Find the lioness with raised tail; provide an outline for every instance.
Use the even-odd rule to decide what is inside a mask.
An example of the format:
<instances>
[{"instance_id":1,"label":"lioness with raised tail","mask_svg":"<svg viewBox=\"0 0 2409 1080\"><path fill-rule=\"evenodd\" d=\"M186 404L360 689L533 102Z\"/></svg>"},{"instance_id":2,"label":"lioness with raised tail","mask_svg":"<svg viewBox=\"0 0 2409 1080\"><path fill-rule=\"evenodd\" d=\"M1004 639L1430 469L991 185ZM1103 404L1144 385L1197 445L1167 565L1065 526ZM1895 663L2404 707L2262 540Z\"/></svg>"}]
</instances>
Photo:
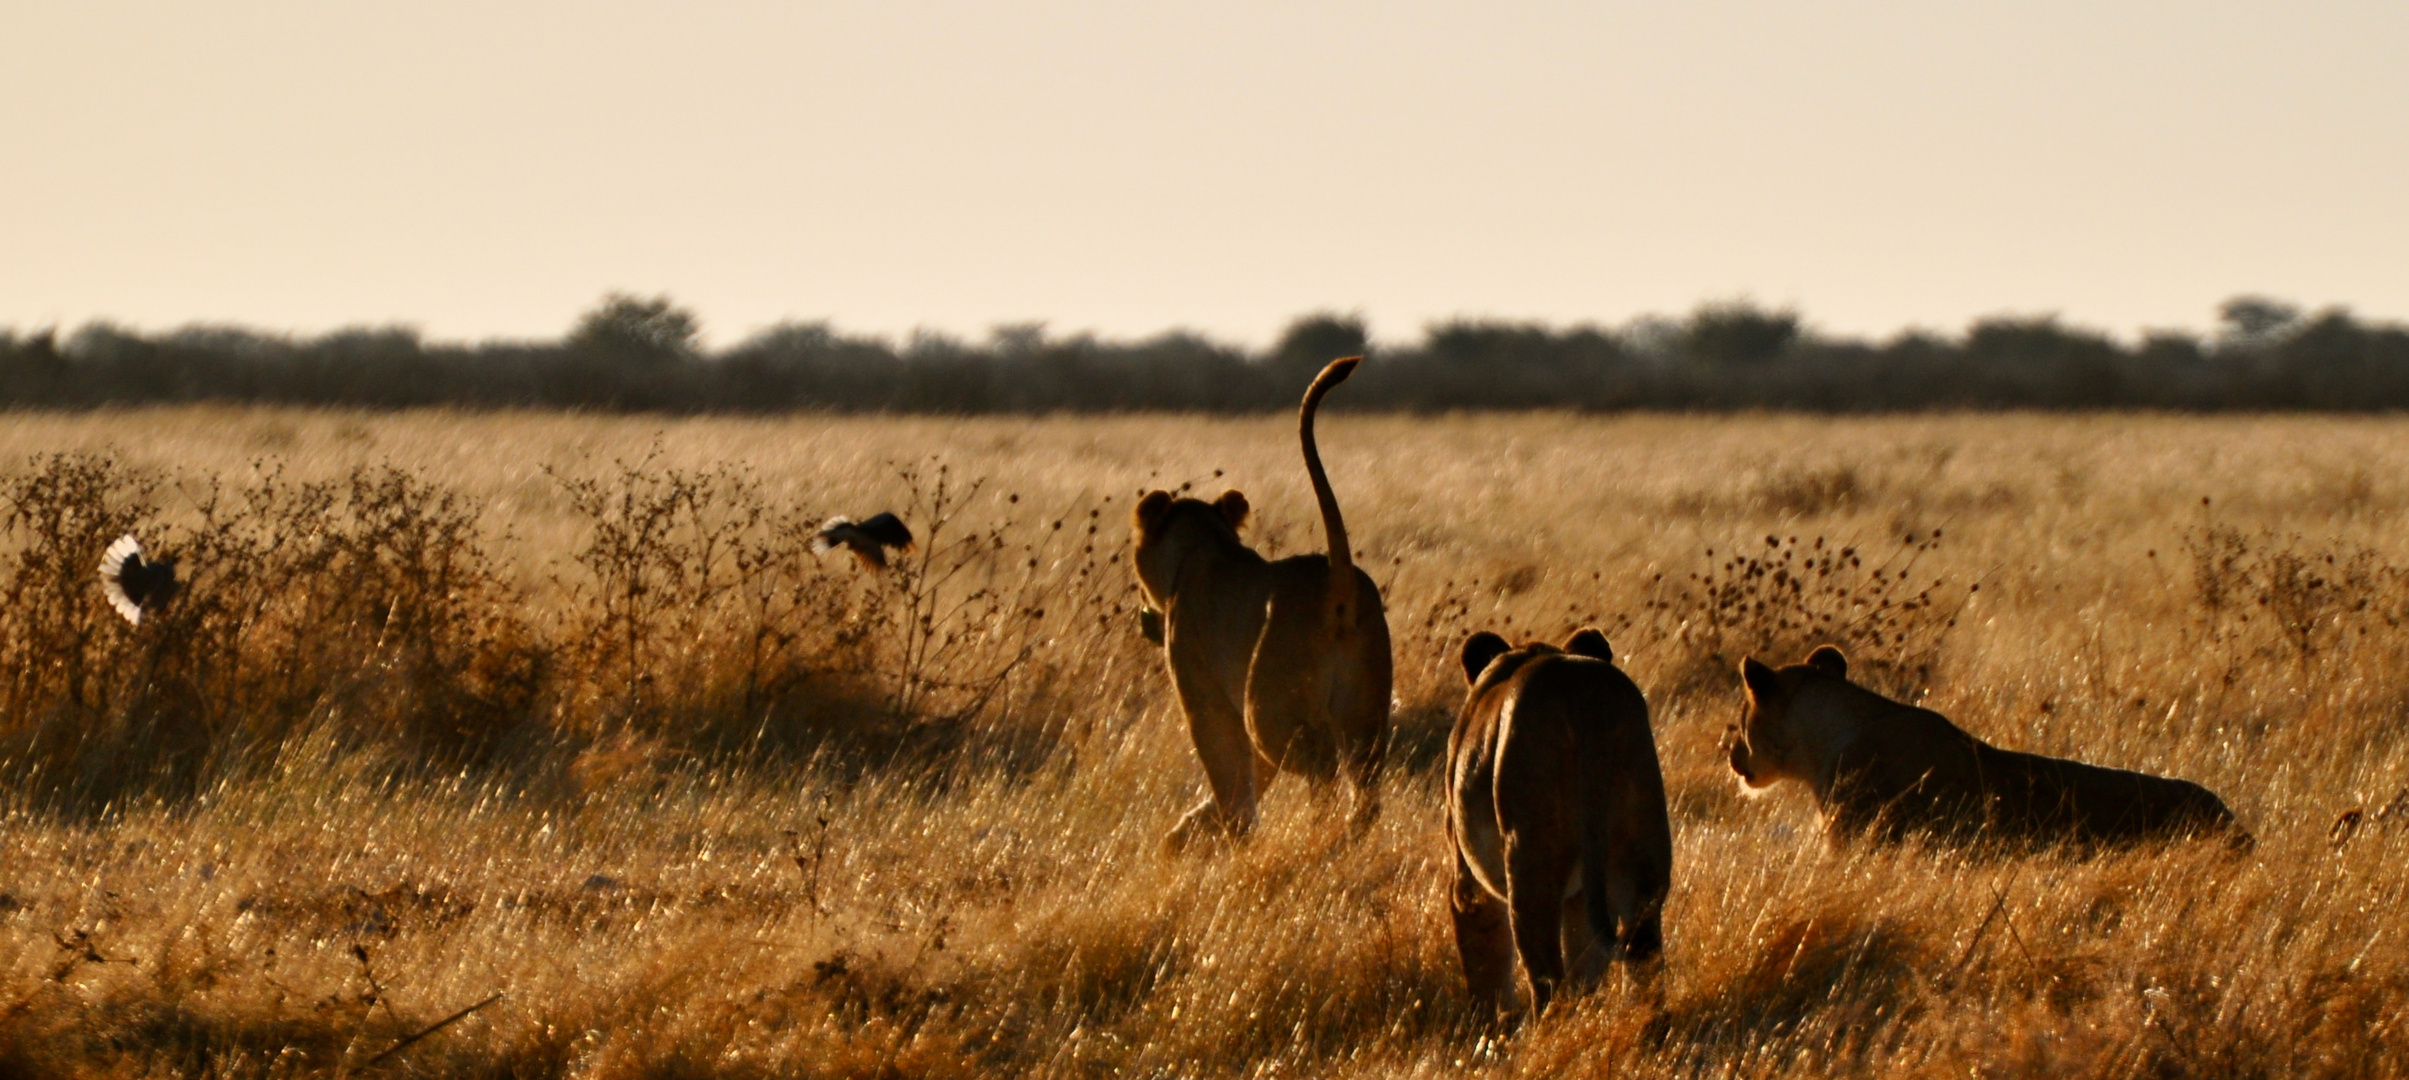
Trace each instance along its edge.
<instances>
[{"instance_id":1,"label":"lioness with raised tail","mask_svg":"<svg viewBox=\"0 0 2409 1080\"><path fill-rule=\"evenodd\" d=\"M1202 834L1243 835L1252 828L1261 791L1283 770L1325 782L1343 773L1353 794L1352 822L1360 832L1378 814L1377 778L1389 744L1392 659L1382 599L1373 578L1354 565L1345 526L1318 454L1313 425L1319 404L1361 361L1353 356L1329 363L1306 391L1299 414L1302 454L1327 533L1328 553L1268 561L1238 538L1250 506L1234 489L1209 502L1160 491L1147 492L1133 510L1134 566L1152 616L1146 620L1150 639L1157 635L1210 787L1210 796L1182 818L1165 842L1176 850Z\"/></svg>"},{"instance_id":2,"label":"lioness with raised tail","mask_svg":"<svg viewBox=\"0 0 2409 1080\"><path fill-rule=\"evenodd\" d=\"M1827 645L1816 648L1803 663L1776 670L1750 657L1741 664L1748 710L1729 747L1729 764L1746 790L1762 789L1786 779L1808 784L1833 842L1863 836L1890 842L1918 834L1955 844L1997 843L2022 850L2053 846L2103 847L2200 835L2220 835L2240 849L2252 842L2221 798L2196 783L1993 747L1932 711L1893 701L1848 681L1848 661L1839 649Z\"/></svg>"},{"instance_id":3,"label":"lioness with raised tail","mask_svg":"<svg viewBox=\"0 0 2409 1080\"><path fill-rule=\"evenodd\" d=\"M1470 691L1448 742L1447 811L1456 864L1450 904L1461 958L1472 993L1503 1010L1513 1006L1517 954L1529 983L1533 1014L1543 1013L1569 972L1576 983L1594 982L1612 961L1649 962L1662 950L1661 912L1671 879L1672 841L1660 768L1643 694L1613 663L1607 639L1596 629L1582 629L1562 649L1536 642L1514 650L1497 634L1483 632L1466 641L1461 658Z\"/></svg>"}]
</instances>

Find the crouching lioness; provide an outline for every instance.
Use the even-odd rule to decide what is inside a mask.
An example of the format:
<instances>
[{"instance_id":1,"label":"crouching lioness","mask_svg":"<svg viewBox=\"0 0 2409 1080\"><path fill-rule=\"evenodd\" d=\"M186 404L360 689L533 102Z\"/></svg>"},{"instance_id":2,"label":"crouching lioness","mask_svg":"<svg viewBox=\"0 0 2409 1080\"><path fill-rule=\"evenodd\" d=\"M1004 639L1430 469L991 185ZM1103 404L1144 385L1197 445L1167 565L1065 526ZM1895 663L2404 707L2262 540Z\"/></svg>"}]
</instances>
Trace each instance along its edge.
<instances>
[{"instance_id":1,"label":"crouching lioness","mask_svg":"<svg viewBox=\"0 0 2409 1080\"><path fill-rule=\"evenodd\" d=\"M2223 800L2197 783L1996 748L1931 711L1895 702L1849 682L1845 655L1829 644L1814 650L1805 663L1776 670L1752 658L1741 665L1747 696L1747 715L1729 750L1730 766L1747 789L1762 789L1786 778L1806 783L1813 793L1830 839L1836 842L1864 835L1891 842L1917 833L1955 844L1993 842L2024 849L2066 844L2096 848L2214 833L2239 848L2252 842Z\"/></svg>"},{"instance_id":2,"label":"crouching lioness","mask_svg":"<svg viewBox=\"0 0 2409 1080\"><path fill-rule=\"evenodd\" d=\"M1543 1012L1568 972L1583 984L1603 975L1609 960L1650 961L1662 950L1661 910L1669 885L1673 846L1647 704L1634 683L1612 664L1609 644L1599 631L1584 628L1561 650L1542 643L1512 649L1495 633L1478 633L1465 644L1461 660L1471 689L1449 739L1447 806L1456 864L1451 906L1461 959L1473 994L1507 1010L1514 1004L1516 954L1529 981L1533 1013Z\"/></svg>"}]
</instances>

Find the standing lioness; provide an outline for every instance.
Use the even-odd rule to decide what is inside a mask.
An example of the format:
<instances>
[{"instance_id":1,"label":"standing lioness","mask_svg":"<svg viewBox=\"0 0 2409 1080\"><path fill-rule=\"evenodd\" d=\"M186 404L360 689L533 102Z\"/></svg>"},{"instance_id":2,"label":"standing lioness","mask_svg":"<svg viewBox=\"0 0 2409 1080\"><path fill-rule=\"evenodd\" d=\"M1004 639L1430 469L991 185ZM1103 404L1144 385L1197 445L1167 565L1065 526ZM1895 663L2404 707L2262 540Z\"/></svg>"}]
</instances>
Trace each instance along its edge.
<instances>
[{"instance_id":1,"label":"standing lioness","mask_svg":"<svg viewBox=\"0 0 2409 1080\"><path fill-rule=\"evenodd\" d=\"M1211 796L1184 817L1166 840L1176 850L1204 830L1239 836L1251 828L1260 791L1283 769L1325 782L1343 771L1354 794L1353 824L1368 827L1377 813L1377 777L1388 747L1392 674L1389 636L1377 584L1353 562L1345 527L1316 450L1313 418L1324 395L1349 375L1361 357L1332 361L1310 385L1300 409L1302 454L1327 530L1328 553L1268 561L1244 543L1237 534L1249 510L1244 495L1231 490L1212 502L1148 491L1134 509L1135 569L1149 606L1159 612L1160 643L1211 789Z\"/></svg>"},{"instance_id":2,"label":"standing lioness","mask_svg":"<svg viewBox=\"0 0 2409 1080\"><path fill-rule=\"evenodd\" d=\"M1536 642L1511 651L1503 638L1485 631L1466 642L1461 660L1471 689L1449 740L1447 806L1456 867L1450 900L1460 955L1472 993L1504 1009L1512 1004L1516 954L1529 980L1534 1013L1543 1012L1568 970L1580 982L1594 981L1610 960L1649 961L1662 950L1661 911L1669 886L1673 850L1662 779L1645 700L1636 686L1615 666L1604 635L1584 628L1561 649Z\"/></svg>"},{"instance_id":3,"label":"standing lioness","mask_svg":"<svg viewBox=\"0 0 2409 1080\"><path fill-rule=\"evenodd\" d=\"M1786 778L1809 784L1833 840L1865 835L1893 841L1918 833L1957 843L1995 841L2015 847L2122 844L2216 832L2245 847L2250 841L2223 800L2196 783L1992 747L1930 710L1894 702L1850 682L1841 650L1827 645L1814 649L1805 663L1776 670L1750 657L1741 666L1748 699L1745 723L1730 747L1730 765L1745 787L1758 790Z\"/></svg>"}]
</instances>

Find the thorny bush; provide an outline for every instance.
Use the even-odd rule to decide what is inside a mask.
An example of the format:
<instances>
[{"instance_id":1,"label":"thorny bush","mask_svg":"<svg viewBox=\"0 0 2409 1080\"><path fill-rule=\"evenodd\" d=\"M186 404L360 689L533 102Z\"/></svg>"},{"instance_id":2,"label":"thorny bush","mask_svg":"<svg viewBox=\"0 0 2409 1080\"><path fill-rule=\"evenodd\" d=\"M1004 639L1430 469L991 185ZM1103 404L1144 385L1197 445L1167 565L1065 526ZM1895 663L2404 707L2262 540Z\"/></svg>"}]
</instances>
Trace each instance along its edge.
<instances>
[{"instance_id":1,"label":"thorny bush","mask_svg":"<svg viewBox=\"0 0 2409 1080\"><path fill-rule=\"evenodd\" d=\"M1918 565L1942 545L1942 529L1908 532L1887 553L1875 558L1857 544L1776 534L1704 552L1705 567L1676 577L1665 571L1653 575L1641 615L1660 639L1677 647L1676 657L1667 667L1676 693L1729 683L1740 661L1750 655L1776 665L1796 662L1817 645L1834 643L1850 654L1853 677L1871 687L1912 700L1928 689L1960 611L1981 590L1978 582L1959 587Z\"/></svg>"},{"instance_id":2,"label":"thorny bush","mask_svg":"<svg viewBox=\"0 0 2409 1080\"><path fill-rule=\"evenodd\" d=\"M538 660L514 614L514 595L490 573L469 503L400 469L363 467L338 480L297 484L266 468L239 485L208 477L196 491L179 485L190 509L172 520L156 503L164 482L105 458L54 454L1 481L0 562L0 660L17 673L0 704L0 753L35 797L90 810L134 793L188 794L267 759L305 728L318 727L355 742L386 744L441 768L485 753L533 700ZM187 585L178 599L131 627L100 601L99 552L128 531L141 536L152 556L174 558Z\"/></svg>"},{"instance_id":3,"label":"thorny bush","mask_svg":"<svg viewBox=\"0 0 2409 1080\"><path fill-rule=\"evenodd\" d=\"M2186 535L2202 635L2213 645L2226 646L2232 660L2247 654L2288 661L2304 676L2354 642L2375 635L2392 636L2409 618L2409 572L2387 564L2372 549L2338 543L2319 548L2298 535L2284 536L2268 531L2255 536L2229 526L2210 523ZM2228 683L2234 678L2229 662Z\"/></svg>"},{"instance_id":4,"label":"thorny bush","mask_svg":"<svg viewBox=\"0 0 2409 1080\"><path fill-rule=\"evenodd\" d=\"M37 802L91 813L133 797L184 798L267 765L303 735L380 753L398 769L547 768L564 762L573 787L585 793L672 762L726 754L763 755L853 772L899 761L1035 768L1073 725L1115 706L1077 688L1139 683L1104 675L1150 659L1135 630L1118 537L1100 535L1108 496L1041 517L936 463L899 467L904 515L922 535L916 551L882 575L814 557L809 543L822 514L772 501L745 469L665 469L649 456L590 477L554 475L586 537L539 585L507 581L486 548L481 505L406 468L362 467L335 479L299 483L264 465L242 479L140 473L107 456L50 455L0 478L0 768ZM103 602L97 570L102 549L130 531L156 556L176 559L186 587L176 600L130 627Z\"/></svg>"}]
</instances>

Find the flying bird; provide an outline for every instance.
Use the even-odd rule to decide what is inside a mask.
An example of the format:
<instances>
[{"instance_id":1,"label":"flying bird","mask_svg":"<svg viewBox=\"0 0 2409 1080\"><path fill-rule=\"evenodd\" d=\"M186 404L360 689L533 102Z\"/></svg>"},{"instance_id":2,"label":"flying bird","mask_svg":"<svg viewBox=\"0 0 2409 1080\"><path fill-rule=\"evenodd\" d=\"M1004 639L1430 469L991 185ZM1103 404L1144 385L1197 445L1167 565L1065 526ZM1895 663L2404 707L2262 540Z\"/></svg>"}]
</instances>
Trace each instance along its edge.
<instances>
[{"instance_id":1,"label":"flying bird","mask_svg":"<svg viewBox=\"0 0 2409 1080\"><path fill-rule=\"evenodd\" d=\"M174 559L145 561L139 541L129 533L114 542L106 549L99 568L106 597L112 606L132 624L139 626L146 611L154 611L173 597L178 589Z\"/></svg>"},{"instance_id":2,"label":"flying bird","mask_svg":"<svg viewBox=\"0 0 2409 1080\"><path fill-rule=\"evenodd\" d=\"M893 512L882 512L864 521L856 522L847 517L840 516L830 519L814 537L810 548L816 556L840 547L849 551L867 567L882 570L888 565L887 550L910 550L914 544L914 537L908 528Z\"/></svg>"}]
</instances>

